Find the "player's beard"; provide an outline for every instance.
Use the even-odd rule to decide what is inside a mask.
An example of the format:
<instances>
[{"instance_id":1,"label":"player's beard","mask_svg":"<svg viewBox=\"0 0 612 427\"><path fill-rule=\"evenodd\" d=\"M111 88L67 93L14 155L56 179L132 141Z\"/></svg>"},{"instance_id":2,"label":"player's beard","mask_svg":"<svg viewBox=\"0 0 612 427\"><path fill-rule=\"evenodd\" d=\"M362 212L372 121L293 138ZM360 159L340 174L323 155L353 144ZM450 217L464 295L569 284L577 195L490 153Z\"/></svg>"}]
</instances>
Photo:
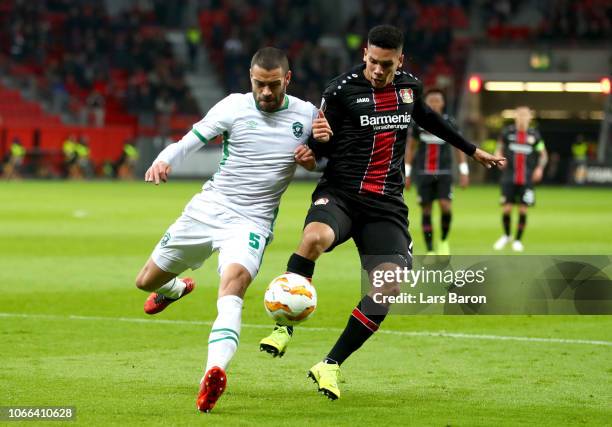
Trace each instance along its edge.
<instances>
[{"instance_id":1,"label":"player's beard","mask_svg":"<svg viewBox=\"0 0 612 427\"><path fill-rule=\"evenodd\" d=\"M280 94L277 96L272 95L272 96L266 98L258 94L256 97L256 101L260 109L266 112L273 112L277 110L281 107L285 97L286 92L284 87Z\"/></svg>"}]
</instances>

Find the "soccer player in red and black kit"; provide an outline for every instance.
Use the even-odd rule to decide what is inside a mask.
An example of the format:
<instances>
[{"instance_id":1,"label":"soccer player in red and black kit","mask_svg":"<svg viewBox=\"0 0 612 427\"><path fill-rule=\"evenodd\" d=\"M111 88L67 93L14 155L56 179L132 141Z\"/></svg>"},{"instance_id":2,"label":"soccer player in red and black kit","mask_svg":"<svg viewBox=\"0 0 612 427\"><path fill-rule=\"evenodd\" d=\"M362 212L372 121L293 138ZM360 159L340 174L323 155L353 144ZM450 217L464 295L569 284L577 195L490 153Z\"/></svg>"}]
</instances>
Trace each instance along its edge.
<instances>
[{"instance_id":1,"label":"soccer player in red and black kit","mask_svg":"<svg viewBox=\"0 0 612 427\"><path fill-rule=\"evenodd\" d=\"M494 244L494 250L501 250L512 240L512 250L519 252L525 250L521 240L526 224L528 207L534 205L535 201L534 185L542 179L544 168L548 159L546 148L538 129L529 126L532 119L531 110L525 106L518 106L515 111L515 123L503 129L498 141L496 155L502 155L509 160L503 169L501 181L502 199L502 220L504 233ZM510 225L512 208L514 204L518 204L519 216L515 239L511 239Z\"/></svg>"},{"instance_id":2,"label":"soccer player in red and black kit","mask_svg":"<svg viewBox=\"0 0 612 427\"><path fill-rule=\"evenodd\" d=\"M405 186L408 191L411 184L411 169L414 162L415 176L418 194L418 201L421 206L422 212L421 220L428 255L434 254L433 247L432 204L434 200L438 199L441 212L441 237L437 253L441 255L449 255L450 250L447 238L450 230L452 215L452 163L452 148L441 139L418 126L413 126L406 150L405 163L406 178ZM444 112L445 104L445 98L443 92L438 89L429 89L424 96L424 103L439 114L454 127L452 119ZM469 180L469 169L464 152L458 150L459 162L460 184L464 189L468 184ZM416 147L416 159L414 153Z\"/></svg>"},{"instance_id":3,"label":"soccer player in red and black kit","mask_svg":"<svg viewBox=\"0 0 612 427\"><path fill-rule=\"evenodd\" d=\"M403 200L404 176L403 169L407 130L413 119L422 127L459 148L487 167L499 164L504 159L489 154L477 148L462 137L443 119L423 103L422 83L409 73L400 70L403 62L403 33L395 27L384 25L373 28L369 33L362 64L335 78L324 91L322 108L333 132L330 142L313 147L314 152L329 159L324 173L312 196L312 204L306 218L302 239L296 252L288 260L287 271L312 279L316 259L323 253L352 238L358 248L363 268L370 274L370 281L378 273L399 268L410 268L412 243L408 233L407 208ZM375 303L373 287L353 311L343 332L325 359L311 368L308 375L317 383L318 390L334 400L341 395L337 383L340 365L376 331L388 312L389 303ZM284 354L293 328L277 325L273 333L261 341L260 348L276 356ZM387 283L376 290L377 296L399 295L399 283Z\"/></svg>"}]
</instances>

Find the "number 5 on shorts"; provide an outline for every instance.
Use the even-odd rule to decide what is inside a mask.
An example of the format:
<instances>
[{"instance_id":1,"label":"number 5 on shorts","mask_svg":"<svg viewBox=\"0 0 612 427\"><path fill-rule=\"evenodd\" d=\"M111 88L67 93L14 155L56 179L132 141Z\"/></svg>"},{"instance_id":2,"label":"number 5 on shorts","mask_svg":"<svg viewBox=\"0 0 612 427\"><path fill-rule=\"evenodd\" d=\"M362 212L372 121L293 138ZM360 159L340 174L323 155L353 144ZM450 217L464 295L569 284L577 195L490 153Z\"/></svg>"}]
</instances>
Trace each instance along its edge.
<instances>
[{"instance_id":1,"label":"number 5 on shorts","mask_svg":"<svg viewBox=\"0 0 612 427\"><path fill-rule=\"evenodd\" d=\"M251 232L249 236L249 246L256 250L259 249L260 245L260 240L261 236L255 233Z\"/></svg>"}]
</instances>

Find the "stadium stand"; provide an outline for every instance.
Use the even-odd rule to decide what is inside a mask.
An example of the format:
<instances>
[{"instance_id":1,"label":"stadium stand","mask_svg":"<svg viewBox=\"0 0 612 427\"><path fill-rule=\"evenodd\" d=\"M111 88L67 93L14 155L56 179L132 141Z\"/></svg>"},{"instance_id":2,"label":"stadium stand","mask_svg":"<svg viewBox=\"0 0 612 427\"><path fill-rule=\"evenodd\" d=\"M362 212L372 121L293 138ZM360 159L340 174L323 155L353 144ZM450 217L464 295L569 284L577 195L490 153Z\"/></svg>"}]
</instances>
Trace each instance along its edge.
<instances>
[{"instance_id":1,"label":"stadium stand","mask_svg":"<svg viewBox=\"0 0 612 427\"><path fill-rule=\"evenodd\" d=\"M2 54L0 58L2 73L16 89L3 87L0 91L0 148L4 154L13 136L19 136L29 153L34 148L55 160L63 140L72 132L90 139L92 159L97 167L119 155L125 142L140 134L169 134L201 115L185 82L183 64L175 58L165 36L164 19L155 14L160 11L130 7L111 17L106 11L104 2L85 2L74 0L23 1L7 0L0 5L0 43ZM23 98L19 90L33 95L31 100Z\"/></svg>"}]
</instances>

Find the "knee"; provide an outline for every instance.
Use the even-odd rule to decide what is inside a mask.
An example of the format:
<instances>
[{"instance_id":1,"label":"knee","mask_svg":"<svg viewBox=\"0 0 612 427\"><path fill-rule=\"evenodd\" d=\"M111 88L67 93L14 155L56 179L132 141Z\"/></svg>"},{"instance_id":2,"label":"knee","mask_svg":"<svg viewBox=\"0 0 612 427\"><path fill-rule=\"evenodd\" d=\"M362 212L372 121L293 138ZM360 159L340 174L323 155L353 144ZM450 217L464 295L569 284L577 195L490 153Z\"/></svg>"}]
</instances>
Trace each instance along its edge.
<instances>
[{"instance_id":1,"label":"knee","mask_svg":"<svg viewBox=\"0 0 612 427\"><path fill-rule=\"evenodd\" d=\"M312 230L310 231L306 231L303 236L302 241L303 246L307 249L308 252L313 252L319 255L323 253L331 244L333 241L333 236L326 236L323 232L316 230Z\"/></svg>"},{"instance_id":2,"label":"knee","mask_svg":"<svg viewBox=\"0 0 612 427\"><path fill-rule=\"evenodd\" d=\"M222 275L219 288L219 297L230 295L236 295L242 298L252 280L251 275L244 267L236 264L232 264L226 268Z\"/></svg>"}]
</instances>

